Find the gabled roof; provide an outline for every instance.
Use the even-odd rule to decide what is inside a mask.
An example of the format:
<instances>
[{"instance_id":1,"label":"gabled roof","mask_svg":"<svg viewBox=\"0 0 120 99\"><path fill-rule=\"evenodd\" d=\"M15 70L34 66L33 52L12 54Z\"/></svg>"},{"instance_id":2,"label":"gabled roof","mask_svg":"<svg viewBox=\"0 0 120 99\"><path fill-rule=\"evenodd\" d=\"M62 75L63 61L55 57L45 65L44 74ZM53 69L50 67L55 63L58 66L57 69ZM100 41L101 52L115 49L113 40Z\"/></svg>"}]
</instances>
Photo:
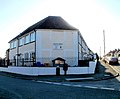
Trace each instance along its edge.
<instances>
[{"instance_id":1,"label":"gabled roof","mask_svg":"<svg viewBox=\"0 0 120 99\"><path fill-rule=\"evenodd\" d=\"M18 38L19 37L25 34L30 32L31 31L35 30L36 29L54 29L69 30L78 30L78 29L72 26L68 23L62 18L58 16L49 16L40 21L29 27L17 36L13 39L11 41Z\"/></svg>"}]
</instances>

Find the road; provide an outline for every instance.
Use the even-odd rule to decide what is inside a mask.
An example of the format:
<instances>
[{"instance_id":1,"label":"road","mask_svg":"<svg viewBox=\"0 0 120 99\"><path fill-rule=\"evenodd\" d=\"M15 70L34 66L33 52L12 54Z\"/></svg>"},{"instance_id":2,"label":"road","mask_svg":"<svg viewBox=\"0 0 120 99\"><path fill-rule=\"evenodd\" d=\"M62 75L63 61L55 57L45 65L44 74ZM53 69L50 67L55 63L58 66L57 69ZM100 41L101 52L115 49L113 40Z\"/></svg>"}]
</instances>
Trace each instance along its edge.
<instances>
[{"instance_id":1,"label":"road","mask_svg":"<svg viewBox=\"0 0 120 99\"><path fill-rule=\"evenodd\" d=\"M25 80L13 78L8 77L0 75L0 95L1 95L0 99L120 99L120 91L111 90L99 89L88 88L82 87L68 86L64 84L60 84L62 85L56 83L56 84L40 82L33 81L29 80ZM5 97L9 97L10 98L5 98Z\"/></svg>"},{"instance_id":2,"label":"road","mask_svg":"<svg viewBox=\"0 0 120 99\"><path fill-rule=\"evenodd\" d=\"M115 66L117 65L112 66L115 71L119 73L119 76L120 74L120 63L119 65ZM117 79L120 83L120 76L118 77L117 78Z\"/></svg>"},{"instance_id":3,"label":"road","mask_svg":"<svg viewBox=\"0 0 120 99\"><path fill-rule=\"evenodd\" d=\"M119 74L120 72L120 64L116 65L111 65L111 67L113 67Z\"/></svg>"},{"instance_id":4,"label":"road","mask_svg":"<svg viewBox=\"0 0 120 99\"><path fill-rule=\"evenodd\" d=\"M113 65L105 64L108 65L111 67L112 67L112 69L116 71L116 72L120 74L120 61L118 65ZM116 78L118 79L117 80L120 82L120 76Z\"/></svg>"}]
</instances>

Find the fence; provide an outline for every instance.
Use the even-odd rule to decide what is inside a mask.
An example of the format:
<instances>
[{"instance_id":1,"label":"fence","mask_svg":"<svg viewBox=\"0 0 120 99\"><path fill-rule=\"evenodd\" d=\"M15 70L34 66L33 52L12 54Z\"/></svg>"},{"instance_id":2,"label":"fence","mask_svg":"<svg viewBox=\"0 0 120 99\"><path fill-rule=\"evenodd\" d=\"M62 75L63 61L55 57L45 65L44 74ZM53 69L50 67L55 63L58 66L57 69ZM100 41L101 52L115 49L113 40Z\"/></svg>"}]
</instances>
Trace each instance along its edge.
<instances>
[{"instance_id":1,"label":"fence","mask_svg":"<svg viewBox=\"0 0 120 99\"><path fill-rule=\"evenodd\" d=\"M43 58L29 59L31 58L27 59L23 59L25 58L19 59L12 59L10 60L0 59L0 66L26 66L24 67L28 66L26 67L39 66L53 66L53 61L52 60L56 59L51 57L44 58L43 56ZM91 60L78 60L78 58L74 57L65 57L64 60L65 58L65 63L66 63L70 66L86 66L84 67L89 66L89 61Z\"/></svg>"},{"instance_id":2,"label":"fence","mask_svg":"<svg viewBox=\"0 0 120 99\"><path fill-rule=\"evenodd\" d=\"M8 65L15 66L53 66L53 64L52 60L56 59L52 57L41 57L43 58L29 59L23 59L25 58L19 59L12 59L10 60L10 64ZM78 58L74 57L65 57L64 60L65 58L65 63L66 63L71 66L74 66L78 65Z\"/></svg>"},{"instance_id":3,"label":"fence","mask_svg":"<svg viewBox=\"0 0 120 99\"><path fill-rule=\"evenodd\" d=\"M7 67L9 64L9 60L4 59L0 59L0 67Z\"/></svg>"},{"instance_id":4,"label":"fence","mask_svg":"<svg viewBox=\"0 0 120 99\"><path fill-rule=\"evenodd\" d=\"M27 60L23 58L21 59L14 59L10 60L10 64L8 65L15 66L34 66L35 60L36 59L27 59Z\"/></svg>"},{"instance_id":5,"label":"fence","mask_svg":"<svg viewBox=\"0 0 120 99\"><path fill-rule=\"evenodd\" d=\"M63 59L66 61L64 62L71 66L75 66L76 65L77 67L78 63L78 58L76 57L64 57ZM47 63L49 63L49 66L53 66L53 64L52 60L57 59L53 57L46 57L48 58L41 57L43 58L38 58L37 57L36 62Z\"/></svg>"}]
</instances>

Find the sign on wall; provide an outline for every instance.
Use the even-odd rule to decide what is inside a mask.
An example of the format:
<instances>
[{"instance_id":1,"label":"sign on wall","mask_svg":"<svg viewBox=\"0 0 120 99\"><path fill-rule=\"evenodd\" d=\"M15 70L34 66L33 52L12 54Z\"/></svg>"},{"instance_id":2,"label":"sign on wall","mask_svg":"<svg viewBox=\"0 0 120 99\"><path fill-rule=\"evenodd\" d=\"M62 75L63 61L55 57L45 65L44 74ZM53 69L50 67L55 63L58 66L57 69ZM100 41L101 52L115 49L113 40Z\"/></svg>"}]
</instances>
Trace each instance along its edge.
<instances>
[{"instance_id":1,"label":"sign on wall","mask_svg":"<svg viewBox=\"0 0 120 99\"><path fill-rule=\"evenodd\" d=\"M56 50L62 50L63 48L63 43L53 43L53 49Z\"/></svg>"}]
</instances>

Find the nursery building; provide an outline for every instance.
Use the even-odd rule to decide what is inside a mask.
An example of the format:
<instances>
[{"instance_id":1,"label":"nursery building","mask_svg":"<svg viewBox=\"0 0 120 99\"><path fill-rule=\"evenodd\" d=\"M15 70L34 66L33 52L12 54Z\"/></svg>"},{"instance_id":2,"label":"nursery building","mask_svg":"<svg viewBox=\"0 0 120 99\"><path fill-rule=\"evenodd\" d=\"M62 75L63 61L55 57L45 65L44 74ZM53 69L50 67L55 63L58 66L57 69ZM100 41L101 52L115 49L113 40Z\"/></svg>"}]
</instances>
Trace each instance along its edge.
<instances>
[{"instance_id":1,"label":"nursery building","mask_svg":"<svg viewBox=\"0 0 120 99\"><path fill-rule=\"evenodd\" d=\"M80 62L83 60L88 60L93 57L93 52L90 50L82 36L79 30L76 28L67 23L64 19L58 16L49 16L29 27L21 33L11 40L9 42L10 46L9 51L9 55L10 65L13 66L48 66L46 67L56 66L53 64L63 64L65 63L72 67L75 66L81 66Z\"/></svg>"}]
</instances>

